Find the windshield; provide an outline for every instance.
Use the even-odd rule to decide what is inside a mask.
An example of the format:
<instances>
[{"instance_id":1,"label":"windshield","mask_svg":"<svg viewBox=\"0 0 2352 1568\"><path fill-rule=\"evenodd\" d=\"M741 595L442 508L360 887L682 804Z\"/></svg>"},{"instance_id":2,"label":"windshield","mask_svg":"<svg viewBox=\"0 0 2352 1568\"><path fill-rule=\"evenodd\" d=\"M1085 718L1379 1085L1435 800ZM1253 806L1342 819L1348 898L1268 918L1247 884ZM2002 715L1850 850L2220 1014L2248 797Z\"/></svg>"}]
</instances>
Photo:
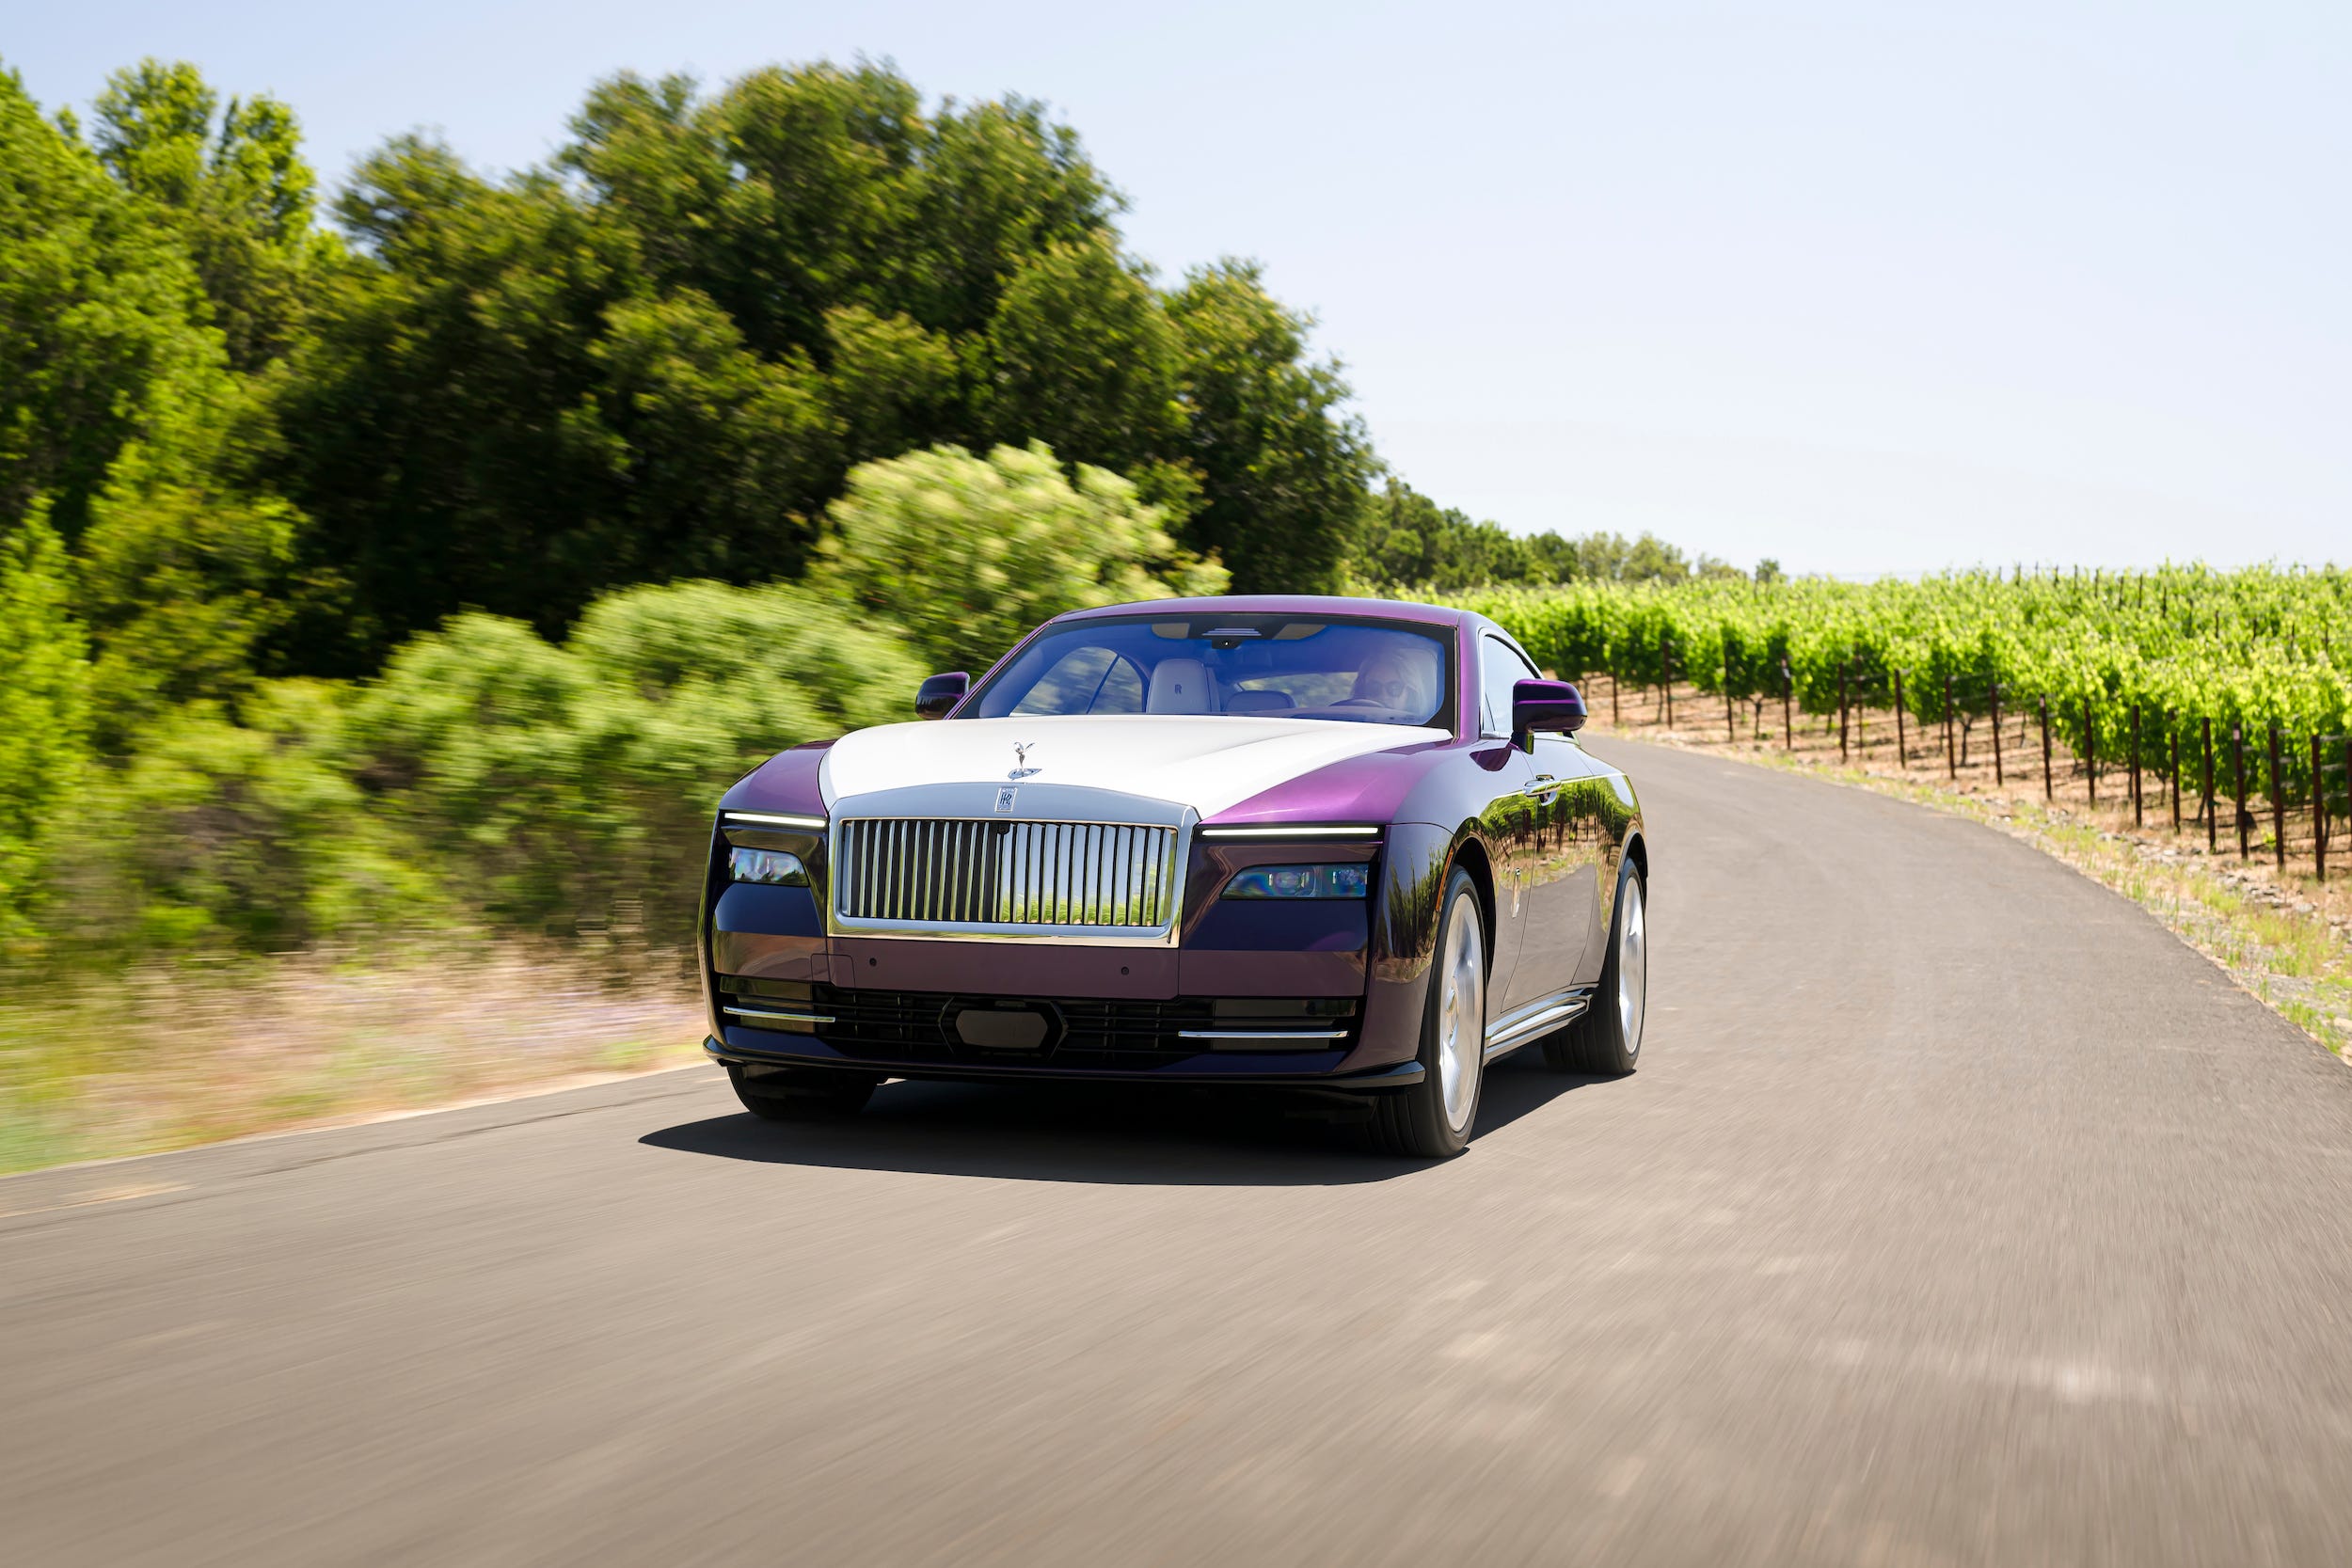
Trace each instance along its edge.
<instances>
[{"instance_id":1,"label":"windshield","mask_svg":"<svg viewBox=\"0 0 2352 1568\"><path fill-rule=\"evenodd\" d=\"M1397 623L1225 613L1179 617L1084 620L1046 632L985 679L961 717L1152 714L1274 717L1420 726L1441 722L1450 705L1448 641L1441 629Z\"/></svg>"}]
</instances>

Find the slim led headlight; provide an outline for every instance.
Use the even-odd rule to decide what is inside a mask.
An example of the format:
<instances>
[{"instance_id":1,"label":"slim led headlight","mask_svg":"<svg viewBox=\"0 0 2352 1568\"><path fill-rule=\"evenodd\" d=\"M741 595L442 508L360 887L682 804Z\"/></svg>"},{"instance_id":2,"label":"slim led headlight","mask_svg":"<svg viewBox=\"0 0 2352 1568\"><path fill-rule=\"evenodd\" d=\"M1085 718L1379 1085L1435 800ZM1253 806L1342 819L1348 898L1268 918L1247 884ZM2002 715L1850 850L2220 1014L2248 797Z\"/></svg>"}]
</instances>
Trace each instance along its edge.
<instances>
[{"instance_id":1,"label":"slim led headlight","mask_svg":"<svg viewBox=\"0 0 2352 1568\"><path fill-rule=\"evenodd\" d=\"M760 884L806 887L810 883L804 864L798 856L787 851L735 846L728 850L730 876L734 881Z\"/></svg>"},{"instance_id":2,"label":"slim led headlight","mask_svg":"<svg viewBox=\"0 0 2352 1568\"><path fill-rule=\"evenodd\" d=\"M1367 863L1356 863L1248 867L1236 873L1224 888L1221 897L1234 899L1364 899L1368 895L1371 867Z\"/></svg>"}]
</instances>

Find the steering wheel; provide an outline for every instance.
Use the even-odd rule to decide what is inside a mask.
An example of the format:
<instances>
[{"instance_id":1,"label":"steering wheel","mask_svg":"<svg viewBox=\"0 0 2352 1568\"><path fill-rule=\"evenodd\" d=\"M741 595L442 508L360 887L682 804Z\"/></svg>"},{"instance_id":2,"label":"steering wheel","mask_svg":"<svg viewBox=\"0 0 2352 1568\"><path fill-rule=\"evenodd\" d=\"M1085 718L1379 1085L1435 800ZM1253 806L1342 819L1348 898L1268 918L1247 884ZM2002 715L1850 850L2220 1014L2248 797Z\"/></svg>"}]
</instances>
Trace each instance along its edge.
<instances>
[{"instance_id":1,"label":"steering wheel","mask_svg":"<svg viewBox=\"0 0 2352 1568\"><path fill-rule=\"evenodd\" d=\"M1334 707L1356 707L1362 706L1384 707L1388 705L1374 699L1353 697L1335 701L1330 705Z\"/></svg>"}]
</instances>

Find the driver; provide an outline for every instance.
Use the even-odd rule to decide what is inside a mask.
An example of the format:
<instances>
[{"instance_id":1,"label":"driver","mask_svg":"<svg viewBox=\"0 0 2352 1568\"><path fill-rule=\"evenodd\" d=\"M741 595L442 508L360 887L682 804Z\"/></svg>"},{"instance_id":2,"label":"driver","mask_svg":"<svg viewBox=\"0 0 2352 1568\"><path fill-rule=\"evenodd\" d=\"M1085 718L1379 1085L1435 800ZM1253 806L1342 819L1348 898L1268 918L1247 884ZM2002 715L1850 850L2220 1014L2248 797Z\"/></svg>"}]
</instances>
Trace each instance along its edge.
<instances>
[{"instance_id":1,"label":"driver","mask_svg":"<svg viewBox=\"0 0 2352 1568\"><path fill-rule=\"evenodd\" d=\"M1361 666L1354 685L1353 697L1356 701L1400 712L1419 710L1423 704L1405 663L1391 653L1375 653Z\"/></svg>"}]
</instances>

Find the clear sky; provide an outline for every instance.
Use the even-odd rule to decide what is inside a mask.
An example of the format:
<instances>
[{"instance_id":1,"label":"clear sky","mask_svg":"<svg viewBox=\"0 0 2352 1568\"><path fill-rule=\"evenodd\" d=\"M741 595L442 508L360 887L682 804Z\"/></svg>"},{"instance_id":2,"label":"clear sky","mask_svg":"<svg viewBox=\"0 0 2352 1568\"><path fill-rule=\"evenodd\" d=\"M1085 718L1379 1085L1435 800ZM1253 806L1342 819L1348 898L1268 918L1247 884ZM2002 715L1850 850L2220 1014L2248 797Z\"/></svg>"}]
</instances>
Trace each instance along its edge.
<instances>
[{"instance_id":1,"label":"clear sky","mask_svg":"<svg viewBox=\"0 0 2352 1568\"><path fill-rule=\"evenodd\" d=\"M932 97L1021 93L1052 103L1130 200L1129 244L1168 274L1228 252L1262 258L1279 294L1317 312L1385 458L1425 493L1517 530L1648 529L1745 565L1771 554L1791 569L1864 575L1986 562L2352 561L2352 4L2328 3L1878 3L1438 5L794 4L408 0L396 7L9 2L0 53L45 104L86 103L109 70L147 54L195 60L224 92L270 90L293 103L329 178L389 133L433 126L475 163L512 168L545 157L593 77L687 69L712 82L769 61L887 56Z\"/></svg>"}]
</instances>

